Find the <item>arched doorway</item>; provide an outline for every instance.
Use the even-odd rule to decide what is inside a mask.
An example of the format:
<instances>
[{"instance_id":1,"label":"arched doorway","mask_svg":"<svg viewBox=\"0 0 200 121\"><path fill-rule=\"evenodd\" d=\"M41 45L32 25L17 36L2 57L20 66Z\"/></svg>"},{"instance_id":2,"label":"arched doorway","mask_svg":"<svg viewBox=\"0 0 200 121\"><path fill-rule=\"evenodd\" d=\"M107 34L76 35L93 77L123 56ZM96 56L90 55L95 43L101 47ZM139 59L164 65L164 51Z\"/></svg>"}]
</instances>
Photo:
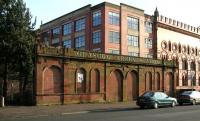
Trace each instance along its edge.
<instances>
[{"instance_id":1,"label":"arched doorway","mask_svg":"<svg viewBox=\"0 0 200 121\"><path fill-rule=\"evenodd\" d=\"M109 79L107 85L108 83L107 88L107 100L113 102L118 101L122 101L123 97L123 75L121 71L119 70L115 70L111 72L110 75Z\"/></svg>"},{"instance_id":2,"label":"arched doorway","mask_svg":"<svg viewBox=\"0 0 200 121\"><path fill-rule=\"evenodd\" d=\"M145 75L145 91L152 91L152 76L151 72L147 72Z\"/></svg>"},{"instance_id":3,"label":"arched doorway","mask_svg":"<svg viewBox=\"0 0 200 121\"><path fill-rule=\"evenodd\" d=\"M166 75L166 77L164 81L164 90L168 95L173 96L173 91L174 87L173 89L174 84L173 86L173 80L172 76L173 76L171 72L168 72Z\"/></svg>"},{"instance_id":4,"label":"arched doorway","mask_svg":"<svg viewBox=\"0 0 200 121\"><path fill-rule=\"evenodd\" d=\"M160 90L160 74L161 73L157 72L155 74L155 90Z\"/></svg>"},{"instance_id":5,"label":"arched doorway","mask_svg":"<svg viewBox=\"0 0 200 121\"><path fill-rule=\"evenodd\" d=\"M100 73L98 69L93 69L91 70L90 79L90 91L91 93L95 93L100 92Z\"/></svg>"},{"instance_id":6,"label":"arched doorway","mask_svg":"<svg viewBox=\"0 0 200 121\"><path fill-rule=\"evenodd\" d=\"M132 101L130 100L135 100L137 98L138 90L138 81L137 72L133 71L132 71L128 73L126 79L127 84L126 82L127 88L127 100Z\"/></svg>"},{"instance_id":7,"label":"arched doorway","mask_svg":"<svg viewBox=\"0 0 200 121\"><path fill-rule=\"evenodd\" d=\"M62 99L61 100L62 96L61 98L62 89L61 85L62 81L62 75L59 67L55 66L51 66L50 68L45 68L43 72L43 94L47 96L43 96L45 97L43 98L45 103L49 104L53 103L60 104Z\"/></svg>"}]
</instances>

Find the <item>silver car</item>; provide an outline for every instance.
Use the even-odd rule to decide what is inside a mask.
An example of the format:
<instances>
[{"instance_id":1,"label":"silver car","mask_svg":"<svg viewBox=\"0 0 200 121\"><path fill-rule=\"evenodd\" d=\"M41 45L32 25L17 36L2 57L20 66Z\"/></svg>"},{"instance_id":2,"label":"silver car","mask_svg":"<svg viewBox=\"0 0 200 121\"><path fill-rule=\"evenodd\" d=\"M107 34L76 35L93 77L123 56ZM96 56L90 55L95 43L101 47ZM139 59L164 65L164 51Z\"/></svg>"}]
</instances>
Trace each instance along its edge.
<instances>
[{"instance_id":1,"label":"silver car","mask_svg":"<svg viewBox=\"0 0 200 121\"><path fill-rule=\"evenodd\" d=\"M200 92L198 91L185 91L178 96L178 101L179 105L181 105L185 103L188 103L194 105L198 103L200 103Z\"/></svg>"}]
</instances>

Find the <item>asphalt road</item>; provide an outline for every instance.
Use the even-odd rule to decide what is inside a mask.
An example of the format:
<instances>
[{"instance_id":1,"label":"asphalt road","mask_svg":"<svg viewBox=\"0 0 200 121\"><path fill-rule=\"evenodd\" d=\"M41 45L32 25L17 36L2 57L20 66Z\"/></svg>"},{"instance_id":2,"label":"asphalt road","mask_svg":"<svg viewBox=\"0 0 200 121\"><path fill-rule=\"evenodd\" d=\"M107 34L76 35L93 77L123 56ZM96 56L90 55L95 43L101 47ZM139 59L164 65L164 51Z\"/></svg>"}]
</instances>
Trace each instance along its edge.
<instances>
[{"instance_id":1,"label":"asphalt road","mask_svg":"<svg viewBox=\"0 0 200 121\"><path fill-rule=\"evenodd\" d=\"M120 108L96 110L83 111L79 112L67 113L63 112L59 114L51 115L36 115L20 117L10 118L5 119L2 121L200 121L200 105L193 106L189 105L185 106L177 106L173 108L169 107L162 108L156 109L149 109L129 108Z\"/></svg>"}]
</instances>

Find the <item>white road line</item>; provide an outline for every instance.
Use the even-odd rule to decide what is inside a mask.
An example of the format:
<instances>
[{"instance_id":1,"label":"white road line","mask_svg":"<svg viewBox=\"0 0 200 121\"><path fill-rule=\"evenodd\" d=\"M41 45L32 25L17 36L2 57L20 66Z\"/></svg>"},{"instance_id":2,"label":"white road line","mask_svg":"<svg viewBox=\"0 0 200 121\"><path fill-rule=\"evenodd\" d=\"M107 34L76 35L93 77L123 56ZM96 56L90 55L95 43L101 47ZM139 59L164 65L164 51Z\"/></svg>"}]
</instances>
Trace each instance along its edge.
<instances>
[{"instance_id":1,"label":"white road line","mask_svg":"<svg viewBox=\"0 0 200 121\"><path fill-rule=\"evenodd\" d=\"M79 112L73 112L65 113L61 113L61 115L68 115L81 114L89 113L89 111L81 111Z\"/></svg>"}]
</instances>

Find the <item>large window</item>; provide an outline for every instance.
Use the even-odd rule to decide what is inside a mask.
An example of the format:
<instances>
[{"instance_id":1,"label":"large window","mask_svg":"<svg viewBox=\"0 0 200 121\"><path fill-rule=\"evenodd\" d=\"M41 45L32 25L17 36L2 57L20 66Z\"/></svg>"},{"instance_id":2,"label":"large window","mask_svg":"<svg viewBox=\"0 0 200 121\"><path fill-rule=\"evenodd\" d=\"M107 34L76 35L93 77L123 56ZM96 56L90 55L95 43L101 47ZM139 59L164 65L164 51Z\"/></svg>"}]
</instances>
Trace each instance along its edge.
<instances>
[{"instance_id":1,"label":"large window","mask_svg":"<svg viewBox=\"0 0 200 121\"><path fill-rule=\"evenodd\" d=\"M67 48L71 48L71 44L72 46L71 41L72 40L64 40L63 43L63 47Z\"/></svg>"},{"instance_id":2,"label":"large window","mask_svg":"<svg viewBox=\"0 0 200 121\"><path fill-rule=\"evenodd\" d=\"M75 46L77 49L85 49L85 36L78 36L80 37L76 37L75 42L76 43Z\"/></svg>"},{"instance_id":3,"label":"large window","mask_svg":"<svg viewBox=\"0 0 200 121\"><path fill-rule=\"evenodd\" d=\"M138 37L139 36L128 35L128 45L131 46L138 47L139 46Z\"/></svg>"},{"instance_id":4,"label":"large window","mask_svg":"<svg viewBox=\"0 0 200 121\"><path fill-rule=\"evenodd\" d=\"M138 58L139 54L138 52L128 52L128 55L131 56L137 56Z\"/></svg>"},{"instance_id":5,"label":"large window","mask_svg":"<svg viewBox=\"0 0 200 121\"><path fill-rule=\"evenodd\" d=\"M96 44L101 43L101 31L95 31L97 32L93 32L93 44Z\"/></svg>"},{"instance_id":6,"label":"large window","mask_svg":"<svg viewBox=\"0 0 200 121\"><path fill-rule=\"evenodd\" d=\"M76 21L76 31L80 31L86 28L85 27L86 18L82 18L82 19Z\"/></svg>"},{"instance_id":7,"label":"large window","mask_svg":"<svg viewBox=\"0 0 200 121\"><path fill-rule=\"evenodd\" d=\"M150 38L145 38L145 46L146 48L150 48L151 50L152 46L152 39Z\"/></svg>"},{"instance_id":8,"label":"large window","mask_svg":"<svg viewBox=\"0 0 200 121\"><path fill-rule=\"evenodd\" d=\"M68 24L63 25L63 35L66 35L71 34L72 30L72 23L68 23Z\"/></svg>"},{"instance_id":9,"label":"large window","mask_svg":"<svg viewBox=\"0 0 200 121\"><path fill-rule=\"evenodd\" d=\"M110 31L109 34L109 42L112 43L117 43L118 45L119 41L119 32Z\"/></svg>"},{"instance_id":10,"label":"large window","mask_svg":"<svg viewBox=\"0 0 200 121\"><path fill-rule=\"evenodd\" d=\"M109 23L113 25L119 25L119 13L109 12Z\"/></svg>"},{"instance_id":11,"label":"large window","mask_svg":"<svg viewBox=\"0 0 200 121\"><path fill-rule=\"evenodd\" d=\"M137 30L138 32L139 28L139 20L136 18L131 17L127 17L128 23L128 29Z\"/></svg>"},{"instance_id":12,"label":"large window","mask_svg":"<svg viewBox=\"0 0 200 121\"><path fill-rule=\"evenodd\" d=\"M119 50L117 49L110 49L107 51L111 54L119 54Z\"/></svg>"},{"instance_id":13,"label":"large window","mask_svg":"<svg viewBox=\"0 0 200 121\"><path fill-rule=\"evenodd\" d=\"M60 30L59 26L58 28L54 28L52 31L53 35L53 39L58 38L59 38Z\"/></svg>"},{"instance_id":14,"label":"large window","mask_svg":"<svg viewBox=\"0 0 200 121\"><path fill-rule=\"evenodd\" d=\"M96 26L101 24L101 11L96 11L98 12L94 12L93 15L93 26Z\"/></svg>"},{"instance_id":15,"label":"large window","mask_svg":"<svg viewBox=\"0 0 200 121\"><path fill-rule=\"evenodd\" d=\"M152 23L147 21L145 21L145 32L150 33L152 33Z\"/></svg>"}]
</instances>

